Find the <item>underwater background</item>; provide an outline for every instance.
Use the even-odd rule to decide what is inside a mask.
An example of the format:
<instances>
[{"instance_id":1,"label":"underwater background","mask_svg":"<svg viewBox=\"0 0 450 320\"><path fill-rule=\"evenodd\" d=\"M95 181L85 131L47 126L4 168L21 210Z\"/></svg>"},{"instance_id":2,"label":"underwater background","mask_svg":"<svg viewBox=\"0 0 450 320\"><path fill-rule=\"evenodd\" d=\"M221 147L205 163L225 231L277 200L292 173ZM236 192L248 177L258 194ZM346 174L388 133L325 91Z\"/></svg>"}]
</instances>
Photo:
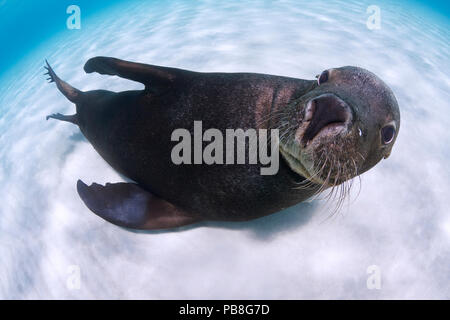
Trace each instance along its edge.
<instances>
[{"instance_id":1,"label":"underwater background","mask_svg":"<svg viewBox=\"0 0 450 320\"><path fill-rule=\"evenodd\" d=\"M449 268L450 264L450 66L449 1L311 1L291 0L269 1L32 1L0 0L0 200L0 298L55 298L250 299L389 299L450 298ZM82 67L89 58L99 55L112 56L128 60L200 71L255 72L311 79L325 69L349 65L366 68L381 77L395 92L401 111L401 129L391 156L363 175L352 191L352 201L331 219L327 219L329 207L320 200L302 204L271 216L245 223L204 223L186 230L166 232L131 232L107 223L85 208L76 191L76 179L101 183L122 181L121 177L103 161L75 126L57 121L45 121L45 115L57 112L70 115L76 109L44 76L44 58L48 60L60 77L81 90L106 89L116 91L144 88L141 84L114 77L85 74ZM68 5L78 5L81 11L81 29L67 29ZM380 8L379 28L370 28L367 22L372 13L367 11L372 4ZM367 285L373 270L378 270L381 281L379 289Z\"/></svg>"}]
</instances>

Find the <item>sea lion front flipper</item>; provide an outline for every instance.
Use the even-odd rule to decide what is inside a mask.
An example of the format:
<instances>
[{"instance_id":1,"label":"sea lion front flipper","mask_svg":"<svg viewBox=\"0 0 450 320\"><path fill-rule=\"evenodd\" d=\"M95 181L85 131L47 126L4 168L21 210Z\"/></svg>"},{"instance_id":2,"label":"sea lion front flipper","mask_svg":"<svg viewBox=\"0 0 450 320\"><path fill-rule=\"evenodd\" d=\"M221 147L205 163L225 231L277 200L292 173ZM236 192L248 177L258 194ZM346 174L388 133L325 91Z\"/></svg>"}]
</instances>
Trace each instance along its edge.
<instances>
[{"instance_id":1,"label":"sea lion front flipper","mask_svg":"<svg viewBox=\"0 0 450 320\"><path fill-rule=\"evenodd\" d=\"M77 114L71 115L63 115L59 113L55 113L57 114L53 114L46 116L46 120L51 119L55 119L57 120L69 122L74 124L78 124L78 116Z\"/></svg>"},{"instance_id":2,"label":"sea lion front flipper","mask_svg":"<svg viewBox=\"0 0 450 320\"><path fill-rule=\"evenodd\" d=\"M182 71L178 69L132 62L110 57L102 57L100 56L89 59L86 63L84 67L85 72L88 73L96 72L101 74L114 75L124 78L142 83L146 86L146 90L156 91L160 88L166 87L177 78L177 77Z\"/></svg>"},{"instance_id":3,"label":"sea lion front flipper","mask_svg":"<svg viewBox=\"0 0 450 320\"><path fill-rule=\"evenodd\" d=\"M174 228L198 222L198 220L189 216L182 210L168 202L155 196L139 187L136 183L116 183L112 184L108 183L104 186L95 183L90 186L88 186L80 180L77 181L77 190L81 198L89 209L102 218L116 225L128 228L147 230Z\"/></svg>"}]
</instances>

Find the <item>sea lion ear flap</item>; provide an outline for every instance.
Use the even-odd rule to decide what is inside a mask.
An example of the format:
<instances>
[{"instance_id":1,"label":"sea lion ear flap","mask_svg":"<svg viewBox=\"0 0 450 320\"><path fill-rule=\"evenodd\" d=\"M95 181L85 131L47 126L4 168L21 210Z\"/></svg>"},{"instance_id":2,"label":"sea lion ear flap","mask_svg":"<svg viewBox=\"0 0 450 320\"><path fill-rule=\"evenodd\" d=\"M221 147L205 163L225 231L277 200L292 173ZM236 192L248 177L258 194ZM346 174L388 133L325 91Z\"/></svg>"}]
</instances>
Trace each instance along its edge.
<instances>
[{"instance_id":1,"label":"sea lion ear flap","mask_svg":"<svg viewBox=\"0 0 450 320\"><path fill-rule=\"evenodd\" d=\"M80 180L77 181L77 191L83 201L89 209L102 218L116 225L128 228L148 230L156 229L173 228L197 222L197 220L189 216L183 211L166 201L155 196L139 187L136 183L118 183L112 184L108 183L104 186L95 183L90 186L88 186Z\"/></svg>"},{"instance_id":2,"label":"sea lion ear flap","mask_svg":"<svg viewBox=\"0 0 450 320\"><path fill-rule=\"evenodd\" d=\"M391 149L386 153L385 154L383 158L386 159L390 156L392 149Z\"/></svg>"}]
</instances>

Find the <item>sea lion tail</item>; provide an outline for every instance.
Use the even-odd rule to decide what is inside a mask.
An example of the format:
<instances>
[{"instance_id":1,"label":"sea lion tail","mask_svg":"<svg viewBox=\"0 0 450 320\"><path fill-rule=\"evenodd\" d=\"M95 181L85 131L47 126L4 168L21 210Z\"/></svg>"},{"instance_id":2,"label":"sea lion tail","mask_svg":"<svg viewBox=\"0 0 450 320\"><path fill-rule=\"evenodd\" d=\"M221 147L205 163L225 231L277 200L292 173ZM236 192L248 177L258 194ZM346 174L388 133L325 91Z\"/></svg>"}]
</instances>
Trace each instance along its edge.
<instances>
[{"instance_id":1,"label":"sea lion tail","mask_svg":"<svg viewBox=\"0 0 450 320\"><path fill-rule=\"evenodd\" d=\"M74 103L75 103L79 102L83 94L83 92L73 87L64 81L59 78L49 64L47 60L45 60L46 64L47 65L43 67L48 71L44 74L49 76L48 80L50 84L51 82L55 82L60 92L64 94L67 98L69 100Z\"/></svg>"}]
</instances>

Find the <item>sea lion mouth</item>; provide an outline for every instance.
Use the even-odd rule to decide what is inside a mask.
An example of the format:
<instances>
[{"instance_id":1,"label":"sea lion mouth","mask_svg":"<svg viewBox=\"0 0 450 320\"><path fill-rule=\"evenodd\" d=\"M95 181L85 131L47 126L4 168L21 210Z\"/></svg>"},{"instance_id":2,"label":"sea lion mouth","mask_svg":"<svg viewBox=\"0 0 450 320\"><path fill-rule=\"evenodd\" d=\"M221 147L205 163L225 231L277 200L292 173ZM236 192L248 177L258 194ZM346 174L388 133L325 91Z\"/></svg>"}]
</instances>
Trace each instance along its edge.
<instances>
[{"instance_id":1,"label":"sea lion mouth","mask_svg":"<svg viewBox=\"0 0 450 320\"><path fill-rule=\"evenodd\" d=\"M290 143L280 143L280 151L292 170L317 185L332 185L330 182L334 176L329 168L333 166L334 160L342 150L339 152L339 144L336 144L337 139L343 139L348 130L353 118L351 106L333 93L326 93L318 96L307 101L302 121L299 127L296 131L294 140ZM323 150L327 150L327 155L323 156ZM323 171L328 177L322 177Z\"/></svg>"},{"instance_id":2,"label":"sea lion mouth","mask_svg":"<svg viewBox=\"0 0 450 320\"><path fill-rule=\"evenodd\" d=\"M317 136L320 134L335 134L345 128L350 121L352 117L351 109L347 103L337 96L331 93L325 93L309 101L305 109L304 122L308 124L301 138L301 143L304 147Z\"/></svg>"},{"instance_id":3,"label":"sea lion mouth","mask_svg":"<svg viewBox=\"0 0 450 320\"><path fill-rule=\"evenodd\" d=\"M292 170L303 177L318 184L322 184L322 181L318 180L317 181L313 178L309 172L309 171L298 157L293 155L289 148L284 148L284 146L280 144L280 151L286 161L291 169Z\"/></svg>"}]
</instances>

